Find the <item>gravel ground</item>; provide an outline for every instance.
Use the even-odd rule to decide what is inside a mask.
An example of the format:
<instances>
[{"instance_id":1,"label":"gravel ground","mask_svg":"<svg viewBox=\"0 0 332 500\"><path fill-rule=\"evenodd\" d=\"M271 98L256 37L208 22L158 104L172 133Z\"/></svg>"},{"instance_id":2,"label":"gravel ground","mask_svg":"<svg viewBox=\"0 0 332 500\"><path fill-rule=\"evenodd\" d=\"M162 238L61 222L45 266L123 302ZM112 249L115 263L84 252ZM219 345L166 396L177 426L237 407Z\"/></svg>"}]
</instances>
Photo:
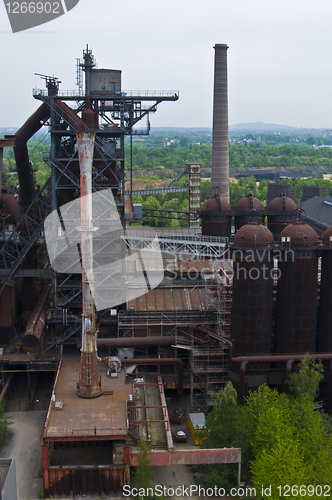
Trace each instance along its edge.
<instances>
[{"instance_id":1,"label":"gravel ground","mask_svg":"<svg viewBox=\"0 0 332 500\"><path fill-rule=\"evenodd\" d=\"M8 428L8 434L0 451L1 458L15 458L18 500L34 500L38 499L38 493L43 488L42 479L37 476L38 469L41 465L41 444L39 440L40 435L45 413L44 411L39 411L25 412L11 412L10 415L14 417L13 423Z\"/></svg>"}]
</instances>

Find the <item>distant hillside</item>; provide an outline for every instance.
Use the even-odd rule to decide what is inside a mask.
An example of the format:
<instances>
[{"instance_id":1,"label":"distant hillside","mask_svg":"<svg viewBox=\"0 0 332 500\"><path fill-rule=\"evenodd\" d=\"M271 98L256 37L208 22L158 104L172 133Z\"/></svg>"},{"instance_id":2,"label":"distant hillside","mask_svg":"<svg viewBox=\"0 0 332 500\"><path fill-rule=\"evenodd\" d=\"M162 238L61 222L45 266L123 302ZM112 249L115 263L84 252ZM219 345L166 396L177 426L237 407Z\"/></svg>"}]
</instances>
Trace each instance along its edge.
<instances>
[{"instance_id":1,"label":"distant hillside","mask_svg":"<svg viewBox=\"0 0 332 500\"><path fill-rule=\"evenodd\" d=\"M229 126L229 136L252 134L269 134L292 135L313 135L322 136L325 128L301 128L284 125L263 123L261 122L256 122L254 123L246 123L234 124ZM212 135L212 128L206 127L152 127L151 130L152 135L154 133L158 134L163 133L167 134L172 133L191 135L199 134L202 135ZM12 134L15 134L19 127L0 127L0 136ZM45 134L45 129L43 129L35 135Z\"/></svg>"},{"instance_id":2,"label":"distant hillside","mask_svg":"<svg viewBox=\"0 0 332 500\"><path fill-rule=\"evenodd\" d=\"M294 135L322 135L325 128L301 128L284 125L274 124L270 124L259 122L254 123L243 123L231 125L229 127L229 135L244 135L249 133L254 134L271 134Z\"/></svg>"},{"instance_id":3,"label":"distant hillside","mask_svg":"<svg viewBox=\"0 0 332 500\"><path fill-rule=\"evenodd\" d=\"M15 134L18 129L18 127L11 127L3 128L5 127L0 127L0 136L7 135L11 135Z\"/></svg>"},{"instance_id":4,"label":"distant hillside","mask_svg":"<svg viewBox=\"0 0 332 500\"><path fill-rule=\"evenodd\" d=\"M206 127L196 127L191 128L187 127L151 127L151 132L162 133L160 132L187 134L201 133L202 134L211 134L212 132L212 128Z\"/></svg>"},{"instance_id":5,"label":"distant hillside","mask_svg":"<svg viewBox=\"0 0 332 500\"><path fill-rule=\"evenodd\" d=\"M5 135L14 135L17 131L20 128L18 127L10 127L4 128L6 127L0 127L0 135L1 137ZM37 137L44 136L47 131L44 126L42 129L36 132L33 137Z\"/></svg>"},{"instance_id":6,"label":"distant hillside","mask_svg":"<svg viewBox=\"0 0 332 500\"><path fill-rule=\"evenodd\" d=\"M236 135L257 134L270 134L293 135L315 135L319 136L322 135L325 128L300 128L291 126L276 124L272 124L260 122L253 123L246 123L234 124L229 126L229 136ZM195 127L191 128L179 127L152 127L151 132L159 133L163 132L167 133L190 134L199 133L203 135L212 133L212 128L204 127Z\"/></svg>"}]
</instances>

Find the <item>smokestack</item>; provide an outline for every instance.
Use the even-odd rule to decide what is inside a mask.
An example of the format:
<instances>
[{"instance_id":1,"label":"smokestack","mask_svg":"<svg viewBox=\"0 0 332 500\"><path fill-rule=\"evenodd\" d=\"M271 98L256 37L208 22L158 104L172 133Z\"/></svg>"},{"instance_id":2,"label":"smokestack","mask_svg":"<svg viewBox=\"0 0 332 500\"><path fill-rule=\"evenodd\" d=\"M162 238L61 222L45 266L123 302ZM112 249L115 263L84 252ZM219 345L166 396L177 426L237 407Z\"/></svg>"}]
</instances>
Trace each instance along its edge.
<instances>
[{"instance_id":1,"label":"smokestack","mask_svg":"<svg viewBox=\"0 0 332 500\"><path fill-rule=\"evenodd\" d=\"M228 127L228 104L227 81L227 52L228 46L225 44L216 44L214 48L215 52L214 90L213 123L212 152L211 190L217 186L220 190L220 194L222 198L226 198L229 202L229 150Z\"/></svg>"}]
</instances>

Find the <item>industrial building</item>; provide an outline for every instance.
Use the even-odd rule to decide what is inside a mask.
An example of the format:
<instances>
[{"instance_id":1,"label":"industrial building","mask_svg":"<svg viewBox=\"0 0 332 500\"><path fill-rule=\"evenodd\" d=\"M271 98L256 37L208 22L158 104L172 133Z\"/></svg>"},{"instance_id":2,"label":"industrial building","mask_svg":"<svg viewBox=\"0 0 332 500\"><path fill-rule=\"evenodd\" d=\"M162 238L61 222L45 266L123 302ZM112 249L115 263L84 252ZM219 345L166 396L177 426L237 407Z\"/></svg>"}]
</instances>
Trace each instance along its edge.
<instances>
[{"instance_id":1,"label":"industrial building","mask_svg":"<svg viewBox=\"0 0 332 500\"><path fill-rule=\"evenodd\" d=\"M308 353L324 362L325 377L321 392L330 411L332 407L331 383L332 349L330 336L331 310L331 232L328 228L321 239L304 219L281 185L266 208L250 191L232 210L229 204L229 171L227 85L227 44L215 45L215 68L211 198L200 208L198 164L183 166L189 177L190 227L173 230L130 228L130 222L140 218L140 207L132 206L132 182L129 193L125 191L124 137L149 133L149 117L161 102L178 100L178 92L134 92L122 90L120 70L97 69L92 52L87 46L77 64L77 91L62 91L56 77L44 76L46 89L34 89L33 96L42 104L14 136L5 136L0 143L1 150L13 146L20 186L18 193L2 185L2 224L0 256L0 337L4 350L0 358L3 394L8 393L16 371L27 378L26 409L33 409L41 373L54 372L55 377L41 437L45 493L49 495L114 492L130 482L130 467L137 465L135 447L143 435L151 443L153 464L240 462L240 450L184 450L173 442L165 391L189 392L192 410L207 413L213 405L213 396L231 379L242 402L249 391L264 383L282 387L293 366ZM44 186L35 185L26 142L45 125L49 130L51 147L46 159L52 174ZM144 117L148 121L144 131L136 126Z\"/></svg>"}]
</instances>

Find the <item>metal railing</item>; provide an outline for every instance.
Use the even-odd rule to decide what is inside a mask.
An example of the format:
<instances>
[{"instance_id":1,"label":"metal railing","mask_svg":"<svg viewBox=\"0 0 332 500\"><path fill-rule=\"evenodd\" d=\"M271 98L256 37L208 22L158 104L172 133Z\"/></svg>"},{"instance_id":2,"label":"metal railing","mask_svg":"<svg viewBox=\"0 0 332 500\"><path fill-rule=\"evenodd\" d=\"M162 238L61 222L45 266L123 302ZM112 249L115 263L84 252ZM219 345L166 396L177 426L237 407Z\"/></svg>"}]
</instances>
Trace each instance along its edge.
<instances>
[{"instance_id":1,"label":"metal railing","mask_svg":"<svg viewBox=\"0 0 332 500\"><path fill-rule=\"evenodd\" d=\"M160 97L179 97L179 90L125 90L127 91L115 92L113 93L109 91L99 92L93 92L94 96L100 96L104 98L106 97L109 99L112 97L118 98L125 97L151 97L152 99ZM71 97L86 98L85 90L76 90L63 90L58 92L57 97ZM33 88L32 93L34 97L42 96L43 97L48 97L48 90L46 89Z\"/></svg>"}]
</instances>

